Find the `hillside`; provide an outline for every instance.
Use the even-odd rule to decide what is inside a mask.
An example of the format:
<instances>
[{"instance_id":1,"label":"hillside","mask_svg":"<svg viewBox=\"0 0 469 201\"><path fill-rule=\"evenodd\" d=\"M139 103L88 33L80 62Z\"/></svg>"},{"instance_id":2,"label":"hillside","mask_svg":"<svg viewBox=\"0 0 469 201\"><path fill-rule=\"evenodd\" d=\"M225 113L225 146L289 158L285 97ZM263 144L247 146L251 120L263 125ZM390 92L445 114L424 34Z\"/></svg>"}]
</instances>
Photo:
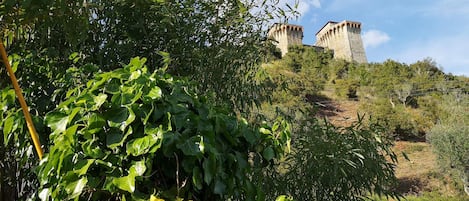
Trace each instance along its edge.
<instances>
[{"instance_id":1,"label":"hillside","mask_svg":"<svg viewBox=\"0 0 469 201\"><path fill-rule=\"evenodd\" d=\"M437 162L437 156L433 151L431 145L427 142L403 141L396 141L393 148L395 152L399 154L398 158L399 162L396 168L396 173L399 183L397 189L401 194L416 196L426 194L445 196L458 196L458 191L455 183L451 182L451 178L443 173L438 167ZM361 102L354 100L337 100L330 91L326 89L320 93L324 95L322 100L316 100L315 102L319 109L318 116L322 118L326 118L333 124L339 126L348 126L357 120L357 114L364 114L359 110ZM407 154L409 161L401 153L403 152Z\"/></svg>"},{"instance_id":2,"label":"hillside","mask_svg":"<svg viewBox=\"0 0 469 201\"><path fill-rule=\"evenodd\" d=\"M469 78L444 73L433 60L427 59L411 64L401 63L391 60L380 63L371 63L361 64L333 59L331 52L321 52L305 47L295 46L290 48L288 53L281 59L274 59L263 66L271 78L276 88L273 98L273 108L264 108L264 112L271 114L277 111L298 122L310 118L308 111L313 111L313 115L318 119L342 129L355 126L359 115L364 118L362 124L382 127L385 135L395 141L392 149L397 155L398 162L395 171L398 183L395 190L410 199L437 200L466 200L460 195L464 194L464 182L460 179L466 177L464 170L468 163L465 159L469 157L469 131L467 127L469 120ZM317 150L326 152L329 150ZM404 157L403 151L408 158Z\"/></svg>"}]
</instances>

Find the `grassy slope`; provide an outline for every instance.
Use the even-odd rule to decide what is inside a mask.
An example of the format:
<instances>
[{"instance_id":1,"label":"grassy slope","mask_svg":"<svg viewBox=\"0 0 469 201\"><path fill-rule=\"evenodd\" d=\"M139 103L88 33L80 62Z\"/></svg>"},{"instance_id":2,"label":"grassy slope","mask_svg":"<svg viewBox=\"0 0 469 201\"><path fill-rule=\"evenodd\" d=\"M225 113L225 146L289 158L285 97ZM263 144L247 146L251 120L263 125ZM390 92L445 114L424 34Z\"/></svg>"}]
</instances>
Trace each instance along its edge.
<instances>
[{"instance_id":1,"label":"grassy slope","mask_svg":"<svg viewBox=\"0 0 469 201\"><path fill-rule=\"evenodd\" d=\"M451 201L455 201L460 200L465 201L469 201L469 197L464 197L458 193L456 185L444 171L439 170L436 161L436 157L432 150L431 146L425 142L398 141L394 148L396 153L399 153L399 163L396 170L396 174L400 183L397 190L403 194L407 200L414 201L428 201L432 200ZM360 101L338 100L334 96L332 92L326 90L322 93L328 99L321 102L320 111L321 117L325 117L335 124L344 126L356 120L358 112ZM406 160L401 153L405 152L410 160ZM386 200L384 197L380 200ZM380 199L375 197L374 199Z\"/></svg>"}]
</instances>

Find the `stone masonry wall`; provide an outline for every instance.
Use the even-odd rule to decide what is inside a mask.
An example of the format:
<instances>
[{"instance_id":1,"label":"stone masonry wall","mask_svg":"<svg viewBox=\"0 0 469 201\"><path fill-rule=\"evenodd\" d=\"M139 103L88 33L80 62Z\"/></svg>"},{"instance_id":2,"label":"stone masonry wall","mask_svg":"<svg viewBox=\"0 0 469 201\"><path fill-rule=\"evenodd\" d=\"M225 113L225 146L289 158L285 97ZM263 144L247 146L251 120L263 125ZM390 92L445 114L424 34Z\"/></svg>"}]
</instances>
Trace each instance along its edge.
<instances>
[{"instance_id":1,"label":"stone masonry wall","mask_svg":"<svg viewBox=\"0 0 469 201\"><path fill-rule=\"evenodd\" d=\"M267 36L277 41L277 46L281 51L283 57L288 51L288 47L294 45L302 45L303 33L303 28L304 27L295 25L287 24L274 24L270 29Z\"/></svg>"},{"instance_id":2,"label":"stone masonry wall","mask_svg":"<svg viewBox=\"0 0 469 201\"><path fill-rule=\"evenodd\" d=\"M339 23L330 21L316 34L317 41L315 45L324 47L330 49L334 51L334 57L344 59L350 61L355 61L361 63L366 63L367 61L366 56L361 37L361 23L357 22L347 21L343 21Z\"/></svg>"}]
</instances>

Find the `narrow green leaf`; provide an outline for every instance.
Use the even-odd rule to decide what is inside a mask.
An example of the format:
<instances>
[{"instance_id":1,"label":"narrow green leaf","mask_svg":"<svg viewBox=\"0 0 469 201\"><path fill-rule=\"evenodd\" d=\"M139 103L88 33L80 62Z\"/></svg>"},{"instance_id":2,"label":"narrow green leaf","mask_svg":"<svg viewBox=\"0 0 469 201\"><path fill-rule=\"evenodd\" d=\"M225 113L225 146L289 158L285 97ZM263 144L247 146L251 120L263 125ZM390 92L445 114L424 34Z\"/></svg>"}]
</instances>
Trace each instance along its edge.
<instances>
[{"instance_id":1,"label":"narrow green leaf","mask_svg":"<svg viewBox=\"0 0 469 201\"><path fill-rule=\"evenodd\" d=\"M269 130L264 128L260 128L259 131L260 133L265 134L271 134L273 133Z\"/></svg>"},{"instance_id":2,"label":"narrow green leaf","mask_svg":"<svg viewBox=\"0 0 469 201\"><path fill-rule=\"evenodd\" d=\"M195 168L194 166L192 178L192 182L194 185L198 190L201 190L203 186L202 183L202 174L200 168L196 166Z\"/></svg>"},{"instance_id":3,"label":"narrow green leaf","mask_svg":"<svg viewBox=\"0 0 469 201\"><path fill-rule=\"evenodd\" d=\"M11 137L10 133L12 132L15 122L15 118L14 116L10 116L4 121L3 125L4 143L6 145L9 143L10 135Z\"/></svg>"}]
</instances>

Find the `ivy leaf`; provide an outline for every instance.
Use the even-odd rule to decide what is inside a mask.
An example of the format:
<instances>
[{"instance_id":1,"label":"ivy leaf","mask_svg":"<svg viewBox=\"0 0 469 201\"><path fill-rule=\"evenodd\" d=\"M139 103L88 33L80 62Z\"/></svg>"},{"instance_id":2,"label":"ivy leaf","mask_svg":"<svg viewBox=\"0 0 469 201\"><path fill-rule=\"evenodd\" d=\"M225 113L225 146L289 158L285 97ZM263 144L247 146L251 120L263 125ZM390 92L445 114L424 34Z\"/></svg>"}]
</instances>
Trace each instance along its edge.
<instances>
[{"instance_id":1,"label":"ivy leaf","mask_svg":"<svg viewBox=\"0 0 469 201\"><path fill-rule=\"evenodd\" d=\"M141 160L143 161L139 161L132 165L129 171L129 175L123 177L117 178L116 178L111 182L115 185L120 189L123 190L133 193L135 190L135 177L138 176L142 176L146 170L145 160Z\"/></svg>"},{"instance_id":2,"label":"ivy leaf","mask_svg":"<svg viewBox=\"0 0 469 201\"><path fill-rule=\"evenodd\" d=\"M215 182L214 191L215 194L223 195L225 192L226 188L226 184L222 181L219 179L218 178Z\"/></svg>"},{"instance_id":3,"label":"ivy leaf","mask_svg":"<svg viewBox=\"0 0 469 201\"><path fill-rule=\"evenodd\" d=\"M75 165L76 166L76 170L75 168L74 172L79 175L77 176L81 176L85 174L86 174L89 168L94 162L96 160L92 159L88 159L86 160L82 160Z\"/></svg>"},{"instance_id":4,"label":"ivy leaf","mask_svg":"<svg viewBox=\"0 0 469 201\"><path fill-rule=\"evenodd\" d=\"M121 131L114 128L111 129L111 131L113 130L114 132L109 132L106 136L106 145L110 148L112 149L123 145L123 144L129 135L133 133L133 130L131 126L130 126L125 134Z\"/></svg>"},{"instance_id":5,"label":"ivy leaf","mask_svg":"<svg viewBox=\"0 0 469 201\"><path fill-rule=\"evenodd\" d=\"M47 122L47 126L51 128L54 134L55 133L60 133L66 130L66 128L69 118L69 116L63 113L59 112L51 112L46 115L45 120Z\"/></svg>"},{"instance_id":6,"label":"ivy leaf","mask_svg":"<svg viewBox=\"0 0 469 201\"><path fill-rule=\"evenodd\" d=\"M146 167L145 160L141 160L143 161L139 161L135 163L135 164L131 166L129 172L130 170L130 174L128 175L142 176L146 170Z\"/></svg>"},{"instance_id":7,"label":"ivy leaf","mask_svg":"<svg viewBox=\"0 0 469 201\"><path fill-rule=\"evenodd\" d=\"M122 130L132 121L135 119L135 113L134 115L132 111L133 116L131 116L131 113L127 107L121 107L117 108L114 108L106 112L106 116L105 114L106 119L108 119L108 125L111 127L119 128Z\"/></svg>"},{"instance_id":8,"label":"ivy leaf","mask_svg":"<svg viewBox=\"0 0 469 201\"><path fill-rule=\"evenodd\" d=\"M265 148L262 154L264 158L268 161L269 161L275 157L275 154L273 149L271 149L273 148L269 146L268 148L267 146L266 150Z\"/></svg>"},{"instance_id":9,"label":"ivy leaf","mask_svg":"<svg viewBox=\"0 0 469 201\"><path fill-rule=\"evenodd\" d=\"M160 99L162 96L162 92L161 88L160 88L157 86L155 86L155 88L154 86L146 96L154 100Z\"/></svg>"},{"instance_id":10,"label":"ivy leaf","mask_svg":"<svg viewBox=\"0 0 469 201\"><path fill-rule=\"evenodd\" d=\"M96 132L92 132L90 133L95 133L99 131L100 130L102 130L106 123L105 119L99 114L95 113L94 113L90 115L88 119L88 131L92 130Z\"/></svg>"},{"instance_id":11,"label":"ivy leaf","mask_svg":"<svg viewBox=\"0 0 469 201\"><path fill-rule=\"evenodd\" d=\"M210 184L213 178L213 176L216 172L216 162L215 155L214 157L212 153L209 157L210 158L205 159L203 163L204 176L204 180L206 184Z\"/></svg>"},{"instance_id":12,"label":"ivy leaf","mask_svg":"<svg viewBox=\"0 0 469 201\"><path fill-rule=\"evenodd\" d=\"M85 155L92 158L96 158L95 159L104 157L104 154L102 150L97 146L94 143L95 140L90 139L83 143L82 144L82 149Z\"/></svg>"},{"instance_id":13,"label":"ivy leaf","mask_svg":"<svg viewBox=\"0 0 469 201\"><path fill-rule=\"evenodd\" d=\"M194 136L185 141L184 139L184 143L181 144L177 144L176 147L182 151L185 155L194 156L202 154L202 152L200 149L200 136Z\"/></svg>"},{"instance_id":14,"label":"ivy leaf","mask_svg":"<svg viewBox=\"0 0 469 201\"><path fill-rule=\"evenodd\" d=\"M141 71L139 70L135 70L137 71L133 71L130 76L129 78L129 82L130 81L134 80L140 77L141 75Z\"/></svg>"},{"instance_id":15,"label":"ivy leaf","mask_svg":"<svg viewBox=\"0 0 469 201\"><path fill-rule=\"evenodd\" d=\"M88 181L86 177L84 177L76 181L71 183L66 186L65 189L68 195L68 199L73 199L79 196L81 193L83 189L86 185Z\"/></svg>"},{"instance_id":16,"label":"ivy leaf","mask_svg":"<svg viewBox=\"0 0 469 201\"><path fill-rule=\"evenodd\" d=\"M98 110L101 106L106 100L108 96L105 94L101 94L97 96L95 96L93 97L94 103L95 103L92 108L92 110Z\"/></svg>"},{"instance_id":17,"label":"ivy leaf","mask_svg":"<svg viewBox=\"0 0 469 201\"><path fill-rule=\"evenodd\" d=\"M126 176L118 178L114 178L112 182L116 187L122 190L132 193L135 191L135 176L131 175L127 175L129 176Z\"/></svg>"},{"instance_id":18,"label":"ivy leaf","mask_svg":"<svg viewBox=\"0 0 469 201\"><path fill-rule=\"evenodd\" d=\"M154 135L149 135L144 137L135 139L127 143L126 148L127 146L127 151L126 151L128 155L138 156L147 153L153 153L159 148L160 148L162 141L162 136Z\"/></svg>"}]
</instances>

